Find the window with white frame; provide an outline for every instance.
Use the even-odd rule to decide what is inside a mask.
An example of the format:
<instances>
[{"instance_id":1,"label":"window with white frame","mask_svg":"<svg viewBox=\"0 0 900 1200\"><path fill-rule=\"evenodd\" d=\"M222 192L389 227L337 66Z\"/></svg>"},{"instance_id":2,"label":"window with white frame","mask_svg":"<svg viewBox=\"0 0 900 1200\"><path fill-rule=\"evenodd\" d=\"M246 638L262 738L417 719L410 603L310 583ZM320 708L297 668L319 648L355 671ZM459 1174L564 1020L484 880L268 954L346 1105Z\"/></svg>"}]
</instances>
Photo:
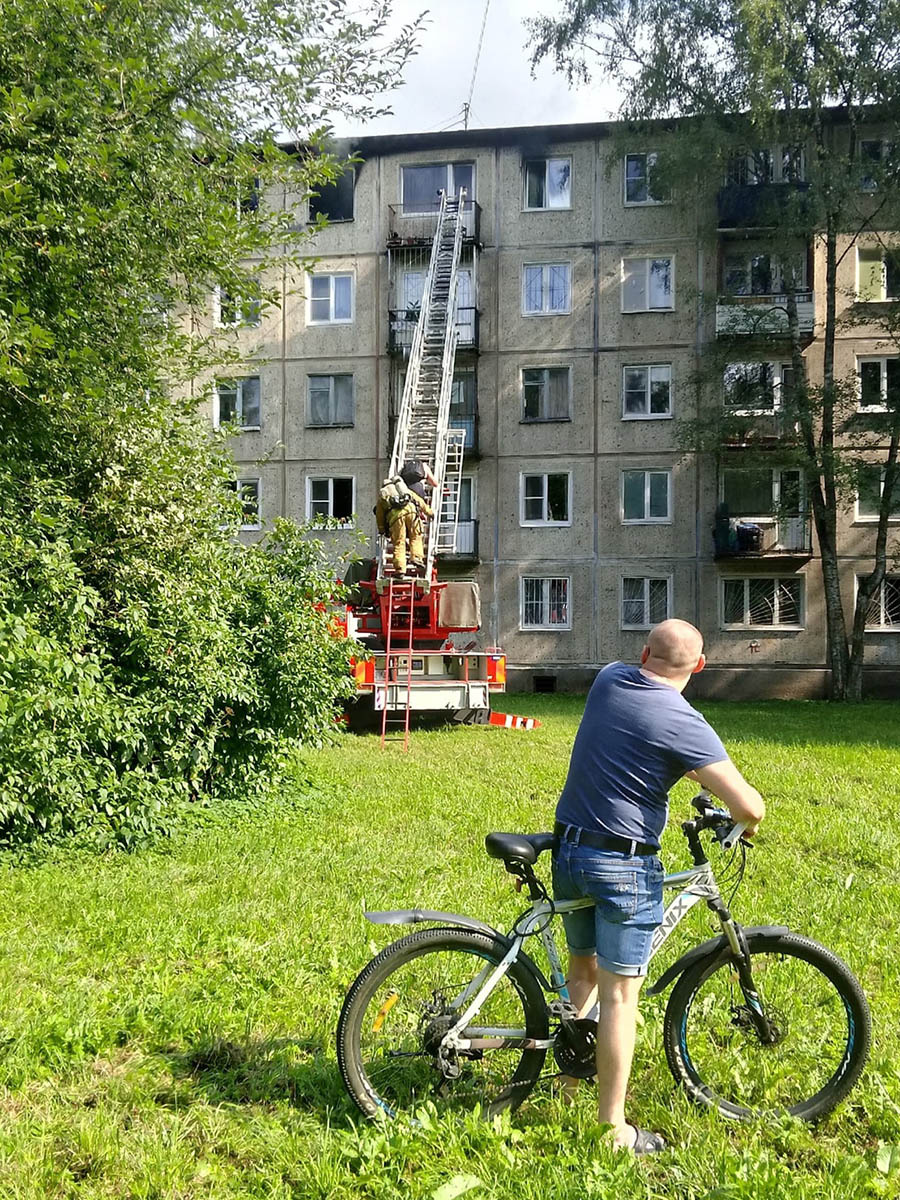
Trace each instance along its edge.
<instances>
[{"instance_id":1,"label":"window with white frame","mask_svg":"<svg viewBox=\"0 0 900 1200\"><path fill-rule=\"evenodd\" d=\"M667 469L650 469L646 470L624 470L621 475L621 502L622 520L624 524L671 523L671 471Z\"/></svg>"},{"instance_id":2,"label":"window with white frame","mask_svg":"<svg viewBox=\"0 0 900 1200\"><path fill-rule=\"evenodd\" d=\"M669 618L671 607L671 577L624 576L621 582L621 606L620 621L622 629L647 629Z\"/></svg>"},{"instance_id":3,"label":"window with white frame","mask_svg":"<svg viewBox=\"0 0 900 1200\"><path fill-rule=\"evenodd\" d=\"M881 302L900 299L900 248L888 248L880 246L857 247L857 297L860 302Z\"/></svg>"},{"instance_id":4,"label":"window with white frame","mask_svg":"<svg viewBox=\"0 0 900 1200\"><path fill-rule=\"evenodd\" d=\"M522 369L521 375L522 389L522 422L532 422L561 421L570 419L571 385L571 367L536 367Z\"/></svg>"},{"instance_id":5,"label":"window with white frame","mask_svg":"<svg viewBox=\"0 0 900 1200\"><path fill-rule=\"evenodd\" d=\"M307 520L314 520L320 518L333 518L347 525L351 525L355 509L355 479L351 477L330 477L311 477L307 479Z\"/></svg>"},{"instance_id":6,"label":"window with white frame","mask_svg":"<svg viewBox=\"0 0 900 1200\"><path fill-rule=\"evenodd\" d=\"M626 154L625 159L624 184L624 204L629 205L648 205L664 203L666 198L654 177L657 161L657 155L654 151L644 153Z\"/></svg>"},{"instance_id":7,"label":"window with white frame","mask_svg":"<svg viewBox=\"0 0 900 1200\"><path fill-rule=\"evenodd\" d=\"M802 255L791 261L786 261L766 251L745 250L740 252L731 252L723 258L723 287L725 294L737 296L760 296L783 295L789 288L793 291L806 291L807 259Z\"/></svg>"},{"instance_id":8,"label":"window with white frame","mask_svg":"<svg viewBox=\"0 0 900 1200\"><path fill-rule=\"evenodd\" d=\"M569 472L549 473L522 473L520 477L520 524L524 526L567 525L571 523L571 505L570 501L571 477Z\"/></svg>"},{"instance_id":9,"label":"window with white frame","mask_svg":"<svg viewBox=\"0 0 900 1200\"><path fill-rule=\"evenodd\" d=\"M671 310L674 306L674 263L672 257L642 258L623 258L621 265L621 308L623 313L664 310Z\"/></svg>"},{"instance_id":10,"label":"window with white frame","mask_svg":"<svg viewBox=\"0 0 900 1200\"><path fill-rule=\"evenodd\" d=\"M878 522L884 490L886 472L883 465L876 463L860 465L857 472L856 511L855 516L858 521ZM900 479L894 485L892 493L889 520L894 521L900 520Z\"/></svg>"},{"instance_id":11,"label":"window with white frame","mask_svg":"<svg viewBox=\"0 0 900 1200\"><path fill-rule=\"evenodd\" d=\"M555 157L527 160L524 165L525 188L524 205L526 210L564 209L571 207L571 159L567 157Z\"/></svg>"},{"instance_id":12,"label":"window with white frame","mask_svg":"<svg viewBox=\"0 0 900 1200\"><path fill-rule=\"evenodd\" d=\"M256 478L240 478L227 482L226 487L240 498L242 509L241 530L257 530L261 528L260 509L260 480Z\"/></svg>"},{"instance_id":13,"label":"window with white frame","mask_svg":"<svg viewBox=\"0 0 900 1200\"><path fill-rule=\"evenodd\" d=\"M774 412L788 402L793 382L793 368L788 364L773 362L739 362L726 365L723 372L723 404L735 416L757 415Z\"/></svg>"},{"instance_id":14,"label":"window with white frame","mask_svg":"<svg viewBox=\"0 0 900 1200\"><path fill-rule=\"evenodd\" d=\"M525 576L520 578L520 629L525 630L558 630L571 628L571 612L569 598L571 580L567 577L545 577Z\"/></svg>"},{"instance_id":15,"label":"window with white frame","mask_svg":"<svg viewBox=\"0 0 900 1200\"><path fill-rule=\"evenodd\" d=\"M624 420L672 417L672 364L641 364L623 366L622 412Z\"/></svg>"},{"instance_id":16,"label":"window with white frame","mask_svg":"<svg viewBox=\"0 0 900 1200\"><path fill-rule=\"evenodd\" d=\"M354 383L353 374L320 375L308 375L308 394L307 425L311 427L348 427L354 425Z\"/></svg>"},{"instance_id":17,"label":"window with white frame","mask_svg":"<svg viewBox=\"0 0 900 1200\"><path fill-rule=\"evenodd\" d=\"M745 151L733 156L729 161L726 173L726 182L731 185L750 186L772 183L801 182L805 177L805 161L802 147L789 145L774 145Z\"/></svg>"},{"instance_id":18,"label":"window with white frame","mask_svg":"<svg viewBox=\"0 0 900 1200\"><path fill-rule=\"evenodd\" d=\"M214 427L232 423L244 430L256 430L260 428L260 376L251 376L232 380L222 380L217 383L215 391L214 416Z\"/></svg>"},{"instance_id":19,"label":"window with white frame","mask_svg":"<svg viewBox=\"0 0 900 1200\"><path fill-rule=\"evenodd\" d=\"M723 468L720 474L719 499L726 508L729 517L747 518L762 523L779 522L779 530L783 529L783 537L799 546L802 542L804 529L791 523L806 513L806 497L803 472L796 468Z\"/></svg>"},{"instance_id":20,"label":"window with white frame","mask_svg":"<svg viewBox=\"0 0 900 1200\"><path fill-rule=\"evenodd\" d=\"M755 628L794 629L801 628L803 623L803 577L754 577L722 578L721 585L722 623L724 628Z\"/></svg>"},{"instance_id":21,"label":"window with white frame","mask_svg":"<svg viewBox=\"0 0 900 1200\"><path fill-rule=\"evenodd\" d=\"M543 264L526 264L523 268L523 314L528 315L553 315L571 312L571 263L545 263Z\"/></svg>"},{"instance_id":22,"label":"window with white frame","mask_svg":"<svg viewBox=\"0 0 900 1200\"><path fill-rule=\"evenodd\" d=\"M467 191L466 204L474 200L474 164L470 162L456 163L445 162L401 167L401 201L403 215L424 215L436 212L440 206L440 192L443 191L454 197L462 188Z\"/></svg>"},{"instance_id":23,"label":"window with white frame","mask_svg":"<svg viewBox=\"0 0 900 1200\"><path fill-rule=\"evenodd\" d=\"M477 553L476 522L476 500L475 481L472 476L462 476L460 480L459 504L456 537L456 553L462 555L473 555Z\"/></svg>"},{"instance_id":24,"label":"window with white frame","mask_svg":"<svg viewBox=\"0 0 900 1200\"><path fill-rule=\"evenodd\" d=\"M868 412L885 412L893 410L900 406L900 358L885 356L861 358L857 358L858 385L858 403L859 411Z\"/></svg>"},{"instance_id":25,"label":"window with white frame","mask_svg":"<svg viewBox=\"0 0 900 1200\"><path fill-rule=\"evenodd\" d=\"M900 575L893 574L885 576L871 599L866 620L866 629L870 631L900 631Z\"/></svg>"},{"instance_id":26,"label":"window with white frame","mask_svg":"<svg viewBox=\"0 0 900 1200\"><path fill-rule=\"evenodd\" d=\"M261 321L261 306L258 299L245 299L220 286L216 288L214 296L214 319L217 326L224 328L257 328Z\"/></svg>"},{"instance_id":27,"label":"window with white frame","mask_svg":"<svg viewBox=\"0 0 900 1200\"><path fill-rule=\"evenodd\" d=\"M860 175L860 189L866 191L876 191L886 172L890 167L890 161L894 156L896 148L892 142L882 138L866 138L859 141L859 153L861 166Z\"/></svg>"},{"instance_id":28,"label":"window with white frame","mask_svg":"<svg viewBox=\"0 0 900 1200\"><path fill-rule=\"evenodd\" d=\"M353 305L354 277L350 272L337 274L313 274L308 277L308 300L307 323L312 324L352 323L353 319Z\"/></svg>"}]
</instances>

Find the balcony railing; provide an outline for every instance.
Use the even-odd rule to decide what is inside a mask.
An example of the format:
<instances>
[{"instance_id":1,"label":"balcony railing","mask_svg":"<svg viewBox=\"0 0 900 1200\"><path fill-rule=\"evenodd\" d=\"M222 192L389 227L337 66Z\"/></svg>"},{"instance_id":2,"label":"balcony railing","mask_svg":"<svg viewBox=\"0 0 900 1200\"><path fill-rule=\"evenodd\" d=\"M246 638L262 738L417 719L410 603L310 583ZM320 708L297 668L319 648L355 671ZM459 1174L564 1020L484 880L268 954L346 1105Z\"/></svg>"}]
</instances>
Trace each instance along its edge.
<instances>
[{"instance_id":1,"label":"balcony railing","mask_svg":"<svg viewBox=\"0 0 900 1200\"><path fill-rule=\"evenodd\" d=\"M773 449L794 443L800 431L796 420L788 417L780 410L748 412L733 412L726 408L724 418L719 428L719 445L723 451L740 450L750 447L757 449Z\"/></svg>"},{"instance_id":2,"label":"balcony railing","mask_svg":"<svg viewBox=\"0 0 900 1200\"><path fill-rule=\"evenodd\" d=\"M445 553L442 557L452 560L462 560L473 561L478 559L478 520L462 520L457 523L456 540L456 549L454 553Z\"/></svg>"},{"instance_id":3,"label":"balcony railing","mask_svg":"<svg viewBox=\"0 0 900 1200\"><path fill-rule=\"evenodd\" d=\"M714 555L716 559L807 560L812 553L810 520L808 516L799 515L773 518L728 517L717 521L713 532L714 542Z\"/></svg>"},{"instance_id":4,"label":"balcony railing","mask_svg":"<svg viewBox=\"0 0 900 1200\"><path fill-rule=\"evenodd\" d=\"M808 209L808 183L804 181L792 182L751 184L730 184L719 190L717 198L718 229L729 229L771 228L781 226L794 217L802 223L804 214Z\"/></svg>"},{"instance_id":5,"label":"balcony railing","mask_svg":"<svg viewBox=\"0 0 900 1200\"><path fill-rule=\"evenodd\" d=\"M389 206L388 247L399 248L405 245L416 246L432 242L436 231L441 200L436 199L432 206L417 205L414 210L402 204ZM465 240L478 242L480 238L481 208L476 202L466 199L462 206L463 236Z\"/></svg>"},{"instance_id":6,"label":"balcony railing","mask_svg":"<svg viewBox=\"0 0 900 1200\"><path fill-rule=\"evenodd\" d=\"M719 297L716 308L716 336L758 337L783 336L789 332L787 307L788 299L787 295L751 295L745 296L728 295ZM801 292L796 294L796 302L799 333L810 336L813 332L815 319L813 292Z\"/></svg>"},{"instance_id":7,"label":"balcony railing","mask_svg":"<svg viewBox=\"0 0 900 1200\"><path fill-rule=\"evenodd\" d=\"M415 308L389 310L389 329L388 348L390 353L409 356L419 314ZM456 309L457 349L470 350L477 350L479 342L479 313L475 307L464 307Z\"/></svg>"}]
</instances>

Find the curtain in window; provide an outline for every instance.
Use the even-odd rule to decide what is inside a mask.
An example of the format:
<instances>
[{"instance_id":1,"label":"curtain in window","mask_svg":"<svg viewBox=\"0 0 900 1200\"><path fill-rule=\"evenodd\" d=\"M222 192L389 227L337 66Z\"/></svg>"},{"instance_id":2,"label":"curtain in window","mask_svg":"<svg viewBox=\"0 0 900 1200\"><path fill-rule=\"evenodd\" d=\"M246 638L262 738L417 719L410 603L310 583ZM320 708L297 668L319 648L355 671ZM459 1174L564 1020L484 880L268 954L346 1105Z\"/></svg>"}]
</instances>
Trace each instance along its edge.
<instances>
[{"instance_id":1,"label":"curtain in window","mask_svg":"<svg viewBox=\"0 0 900 1200\"><path fill-rule=\"evenodd\" d=\"M549 585L549 625L568 625L568 580L563 578L553 578L548 581Z\"/></svg>"},{"instance_id":2,"label":"curtain in window","mask_svg":"<svg viewBox=\"0 0 900 1200\"><path fill-rule=\"evenodd\" d=\"M548 369L546 394L547 398L545 418L549 420L559 420L569 418L569 373L567 368L561 369Z\"/></svg>"},{"instance_id":3,"label":"curtain in window","mask_svg":"<svg viewBox=\"0 0 900 1200\"><path fill-rule=\"evenodd\" d=\"M258 376L245 378L241 384L241 391L242 425L247 427L260 425L260 380Z\"/></svg>"},{"instance_id":4,"label":"curtain in window","mask_svg":"<svg viewBox=\"0 0 900 1200\"><path fill-rule=\"evenodd\" d=\"M352 277L345 275L334 277L334 320L349 320L352 315Z\"/></svg>"},{"instance_id":5,"label":"curtain in window","mask_svg":"<svg viewBox=\"0 0 900 1200\"><path fill-rule=\"evenodd\" d=\"M524 578L523 583L523 626L538 626L544 624L543 613L543 580L539 578Z\"/></svg>"},{"instance_id":6,"label":"curtain in window","mask_svg":"<svg viewBox=\"0 0 900 1200\"><path fill-rule=\"evenodd\" d=\"M625 312L645 310L647 306L646 275L646 259L625 259L623 266L623 308Z\"/></svg>"},{"instance_id":7,"label":"curtain in window","mask_svg":"<svg viewBox=\"0 0 900 1200\"><path fill-rule=\"evenodd\" d=\"M309 424L314 425L326 425L331 424L331 376L309 376Z\"/></svg>"},{"instance_id":8,"label":"curtain in window","mask_svg":"<svg viewBox=\"0 0 900 1200\"><path fill-rule=\"evenodd\" d=\"M663 307L669 307L671 303L671 259L651 259L650 270L649 298L650 308Z\"/></svg>"},{"instance_id":9,"label":"curtain in window","mask_svg":"<svg viewBox=\"0 0 900 1200\"><path fill-rule=\"evenodd\" d=\"M552 312L568 310L569 304L569 269L567 265L551 265L546 269L548 278L548 310Z\"/></svg>"},{"instance_id":10,"label":"curtain in window","mask_svg":"<svg viewBox=\"0 0 900 1200\"><path fill-rule=\"evenodd\" d=\"M655 366L650 368L650 412L655 415L669 414L671 406L671 369L667 366Z\"/></svg>"},{"instance_id":11,"label":"curtain in window","mask_svg":"<svg viewBox=\"0 0 900 1200\"><path fill-rule=\"evenodd\" d=\"M530 312L541 312L543 307L543 269L539 266L525 266L525 311Z\"/></svg>"},{"instance_id":12,"label":"curtain in window","mask_svg":"<svg viewBox=\"0 0 900 1200\"><path fill-rule=\"evenodd\" d=\"M884 269L881 248L858 249L858 296L861 301L877 301L882 299L884 295Z\"/></svg>"},{"instance_id":13,"label":"curtain in window","mask_svg":"<svg viewBox=\"0 0 900 1200\"><path fill-rule=\"evenodd\" d=\"M436 212L440 202L439 191L447 187L447 169L445 164L402 168L403 214L428 213Z\"/></svg>"},{"instance_id":14,"label":"curtain in window","mask_svg":"<svg viewBox=\"0 0 900 1200\"><path fill-rule=\"evenodd\" d=\"M568 207L570 203L570 186L571 166L569 161L564 159L550 159L547 163L547 201L548 207Z\"/></svg>"}]
</instances>

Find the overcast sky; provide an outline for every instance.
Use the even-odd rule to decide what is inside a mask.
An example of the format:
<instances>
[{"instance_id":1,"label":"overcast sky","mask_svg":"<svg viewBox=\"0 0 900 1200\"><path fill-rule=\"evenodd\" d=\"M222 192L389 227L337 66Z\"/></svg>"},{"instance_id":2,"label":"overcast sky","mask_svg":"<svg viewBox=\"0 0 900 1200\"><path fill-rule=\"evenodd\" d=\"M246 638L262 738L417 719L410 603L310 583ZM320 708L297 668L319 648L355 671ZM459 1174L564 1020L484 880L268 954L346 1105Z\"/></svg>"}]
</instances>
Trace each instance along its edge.
<instances>
[{"instance_id":1,"label":"overcast sky","mask_svg":"<svg viewBox=\"0 0 900 1200\"><path fill-rule=\"evenodd\" d=\"M483 45L474 87L469 128L603 120L615 115L616 92L598 82L574 90L547 64L542 64L532 79L523 18L558 10L558 0L490 0ZM428 21L416 55L405 72L405 83L387 98L395 114L365 126L366 133L408 133L461 127L461 111L469 93L485 0L394 0L394 18L399 24L428 9ZM338 134L362 130L337 128Z\"/></svg>"}]
</instances>

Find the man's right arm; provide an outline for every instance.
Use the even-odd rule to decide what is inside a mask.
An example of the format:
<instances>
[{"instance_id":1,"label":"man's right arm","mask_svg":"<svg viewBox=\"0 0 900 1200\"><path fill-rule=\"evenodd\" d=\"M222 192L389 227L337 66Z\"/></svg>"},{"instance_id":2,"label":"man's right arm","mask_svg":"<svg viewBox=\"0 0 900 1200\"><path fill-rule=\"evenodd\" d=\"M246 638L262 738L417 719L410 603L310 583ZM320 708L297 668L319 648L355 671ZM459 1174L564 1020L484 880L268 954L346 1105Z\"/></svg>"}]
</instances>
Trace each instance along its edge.
<instances>
[{"instance_id":1,"label":"man's right arm","mask_svg":"<svg viewBox=\"0 0 900 1200\"><path fill-rule=\"evenodd\" d=\"M747 833L754 834L765 814L765 804L759 792L748 783L730 759L726 759L696 769L693 773L701 785L725 803L736 823L747 823Z\"/></svg>"}]
</instances>

